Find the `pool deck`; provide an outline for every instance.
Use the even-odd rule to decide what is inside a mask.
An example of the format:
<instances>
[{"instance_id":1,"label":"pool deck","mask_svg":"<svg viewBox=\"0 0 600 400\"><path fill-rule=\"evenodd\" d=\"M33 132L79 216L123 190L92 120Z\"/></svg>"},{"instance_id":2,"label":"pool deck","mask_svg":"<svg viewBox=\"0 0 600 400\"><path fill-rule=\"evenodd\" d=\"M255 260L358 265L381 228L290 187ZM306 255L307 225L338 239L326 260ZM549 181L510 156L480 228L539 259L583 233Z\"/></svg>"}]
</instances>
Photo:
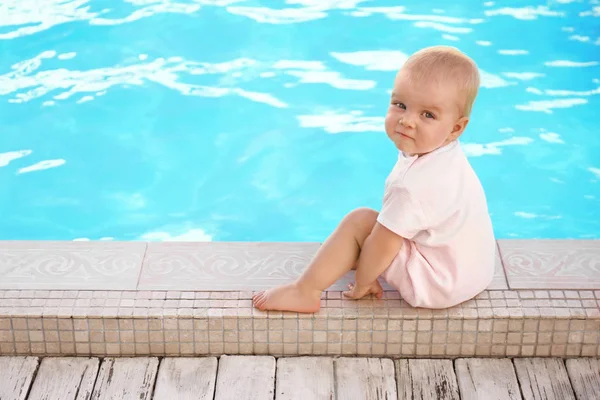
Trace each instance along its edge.
<instances>
[{"instance_id":1,"label":"pool deck","mask_svg":"<svg viewBox=\"0 0 600 400\"><path fill-rule=\"evenodd\" d=\"M270 356L224 356L220 357L173 358L142 357L134 358L86 358L51 357L39 359L35 357L0 357L0 398L18 400L149 399L198 399L293 400L370 399L429 399L433 400L484 399L541 399L586 400L594 398L600 389L600 360L589 358L546 358L494 359L464 358L455 360L328 357L288 357L276 359Z\"/></svg>"},{"instance_id":2,"label":"pool deck","mask_svg":"<svg viewBox=\"0 0 600 400\"><path fill-rule=\"evenodd\" d=\"M84 356L88 357L266 355L274 356L321 355L338 356L428 358L494 357L600 357L600 240L498 240L496 277L489 288L474 299L447 310L414 309L404 302L397 292L387 289L382 300L369 298L358 301L345 300L340 292L352 278L351 272L323 294L321 310L315 314L264 312L253 309L250 300L253 292L291 281L303 270L319 247L319 243L239 243L51 242L0 242L0 356Z\"/></svg>"}]
</instances>

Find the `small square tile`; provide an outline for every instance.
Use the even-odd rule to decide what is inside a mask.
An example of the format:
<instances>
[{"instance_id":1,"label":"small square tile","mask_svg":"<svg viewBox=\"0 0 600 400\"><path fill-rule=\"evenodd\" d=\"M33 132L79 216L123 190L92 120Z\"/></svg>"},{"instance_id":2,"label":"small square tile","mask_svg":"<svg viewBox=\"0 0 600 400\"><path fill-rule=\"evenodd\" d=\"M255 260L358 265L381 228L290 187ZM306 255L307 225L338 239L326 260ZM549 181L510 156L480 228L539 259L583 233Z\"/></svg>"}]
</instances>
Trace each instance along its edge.
<instances>
[{"instance_id":1,"label":"small square tile","mask_svg":"<svg viewBox=\"0 0 600 400\"><path fill-rule=\"evenodd\" d=\"M327 354L327 344L325 343L314 343L313 346L313 350L314 354L319 355L323 355Z\"/></svg>"},{"instance_id":2,"label":"small square tile","mask_svg":"<svg viewBox=\"0 0 600 400\"><path fill-rule=\"evenodd\" d=\"M446 335L448 335L444 332L434 332L432 336L432 343L435 344L445 344L446 342Z\"/></svg>"},{"instance_id":3,"label":"small square tile","mask_svg":"<svg viewBox=\"0 0 600 400\"><path fill-rule=\"evenodd\" d=\"M539 323L539 328L538 328L540 332L552 332L554 329L554 320L541 320Z\"/></svg>"},{"instance_id":4,"label":"small square tile","mask_svg":"<svg viewBox=\"0 0 600 400\"><path fill-rule=\"evenodd\" d=\"M479 333L477 336L477 343L480 344L491 344L492 342L492 334L490 333Z\"/></svg>"},{"instance_id":5,"label":"small square tile","mask_svg":"<svg viewBox=\"0 0 600 400\"><path fill-rule=\"evenodd\" d=\"M405 344L412 344L416 343L416 332L413 332L409 331L407 332L403 332L402 335L402 343Z\"/></svg>"},{"instance_id":6,"label":"small square tile","mask_svg":"<svg viewBox=\"0 0 600 400\"><path fill-rule=\"evenodd\" d=\"M165 350L165 343L150 343L150 348L151 354L156 355L165 355L166 351Z\"/></svg>"},{"instance_id":7,"label":"small square tile","mask_svg":"<svg viewBox=\"0 0 600 400\"><path fill-rule=\"evenodd\" d=\"M135 355L150 355L150 344L148 343L136 343L135 346Z\"/></svg>"},{"instance_id":8,"label":"small square tile","mask_svg":"<svg viewBox=\"0 0 600 400\"><path fill-rule=\"evenodd\" d=\"M537 333L535 332L527 332L523 334L522 343L525 344L535 344L537 341Z\"/></svg>"},{"instance_id":9,"label":"small square tile","mask_svg":"<svg viewBox=\"0 0 600 400\"><path fill-rule=\"evenodd\" d=\"M516 357L520 355L521 346L510 346L510 345L506 347L506 356L511 357Z\"/></svg>"},{"instance_id":10,"label":"small square tile","mask_svg":"<svg viewBox=\"0 0 600 400\"><path fill-rule=\"evenodd\" d=\"M432 321L430 320L419 320L418 323L418 331L431 331L432 325Z\"/></svg>"},{"instance_id":11,"label":"small square tile","mask_svg":"<svg viewBox=\"0 0 600 400\"><path fill-rule=\"evenodd\" d=\"M535 355L538 356L548 356L550 355L551 347L550 345L538 345L537 347L536 345Z\"/></svg>"},{"instance_id":12,"label":"small square tile","mask_svg":"<svg viewBox=\"0 0 600 400\"><path fill-rule=\"evenodd\" d=\"M385 343L387 340L387 332L374 331L372 334L372 342L375 343Z\"/></svg>"},{"instance_id":13,"label":"small square tile","mask_svg":"<svg viewBox=\"0 0 600 400\"><path fill-rule=\"evenodd\" d=\"M312 355L313 353L313 344L311 343L307 343L305 344L300 344L298 345L298 349L299 355Z\"/></svg>"},{"instance_id":14,"label":"small square tile","mask_svg":"<svg viewBox=\"0 0 600 400\"><path fill-rule=\"evenodd\" d=\"M477 334L472 332L466 332L462 334L462 343L467 344L475 344L477 339Z\"/></svg>"},{"instance_id":15,"label":"small square tile","mask_svg":"<svg viewBox=\"0 0 600 400\"><path fill-rule=\"evenodd\" d=\"M458 332L463 330L463 321L461 320L449 320L448 323L447 329L452 332ZM433 321L436 322L438 321Z\"/></svg>"},{"instance_id":16,"label":"small square tile","mask_svg":"<svg viewBox=\"0 0 600 400\"><path fill-rule=\"evenodd\" d=\"M165 354L172 357L179 356L181 355L180 348L180 344L178 343L174 343L168 342L170 343L165 343ZM221 347L222 349L222 345L221 343Z\"/></svg>"},{"instance_id":17,"label":"small square tile","mask_svg":"<svg viewBox=\"0 0 600 400\"><path fill-rule=\"evenodd\" d=\"M508 332L522 332L524 329L524 321L522 320L510 320L508 324Z\"/></svg>"},{"instance_id":18,"label":"small square tile","mask_svg":"<svg viewBox=\"0 0 600 400\"><path fill-rule=\"evenodd\" d=\"M74 342L74 335L73 331L60 331L59 334L59 338L60 342Z\"/></svg>"},{"instance_id":19,"label":"small square tile","mask_svg":"<svg viewBox=\"0 0 600 400\"><path fill-rule=\"evenodd\" d=\"M517 345L517 344L521 344L522 340L522 333L520 332L512 332L507 334L507 338L506 339L508 344Z\"/></svg>"},{"instance_id":20,"label":"small square tile","mask_svg":"<svg viewBox=\"0 0 600 400\"><path fill-rule=\"evenodd\" d=\"M267 343L268 341L267 331L254 331L253 336L254 334L254 339L255 343Z\"/></svg>"},{"instance_id":21,"label":"small square tile","mask_svg":"<svg viewBox=\"0 0 600 400\"><path fill-rule=\"evenodd\" d=\"M508 320L494 320L493 329L494 332L508 332L508 328L509 322Z\"/></svg>"},{"instance_id":22,"label":"small square tile","mask_svg":"<svg viewBox=\"0 0 600 400\"><path fill-rule=\"evenodd\" d=\"M598 340L600 335L598 331L587 331L584 333L583 342L585 344L594 344L598 343Z\"/></svg>"},{"instance_id":23,"label":"small square tile","mask_svg":"<svg viewBox=\"0 0 600 400\"><path fill-rule=\"evenodd\" d=\"M583 343L584 336L584 332L578 331L574 332L569 333L568 339L568 343L571 344L578 344Z\"/></svg>"},{"instance_id":24,"label":"small square tile","mask_svg":"<svg viewBox=\"0 0 600 400\"><path fill-rule=\"evenodd\" d=\"M595 357L599 355L600 355L596 353L597 346L595 345L583 345L581 352L581 356L584 357Z\"/></svg>"},{"instance_id":25,"label":"small square tile","mask_svg":"<svg viewBox=\"0 0 600 400\"><path fill-rule=\"evenodd\" d=\"M30 346L31 354L34 355L44 355L46 352L45 343L31 343Z\"/></svg>"},{"instance_id":26,"label":"small square tile","mask_svg":"<svg viewBox=\"0 0 600 400\"><path fill-rule=\"evenodd\" d=\"M583 345L581 344L568 344L566 350L566 356L569 357L579 357L581 354Z\"/></svg>"},{"instance_id":27,"label":"small square tile","mask_svg":"<svg viewBox=\"0 0 600 400\"><path fill-rule=\"evenodd\" d=\"M478 321L476 320L467 320L463 321L463 330L469 332L473 332L478 330Z\"/></svg>"},{"instance_id":28,"label":"small square tile","mask_svg":"<svg viewBox=\"0 0 600 400\"><path fill-rule=\"evenodd\" d=\"M415 320L404 320L403 323L403 331L416 331L417 323L417 321Z\"/></svg>"},{"instance_id":29,"label":"small square tile","mask_svg":"<svg viewBox=\"0 0 600 400\"><path fill-rule=\"evenodd\" d=\"M371 349L371 344L369 343L358 343L357 346L357 351L358 355L366 356L372 354Z\"/></svg>"},{"instance_id":30,"label":"small square tile","mask_svg":"<svg viewBox=\"0 0 600 400\"><path fill-rule=\"evenodd\" d=\"M475 355L480 356L490 356L491 354L491 346L487 345L477 345L475 349Z\"/></svg>"},{"instance_id":31,"label":"small square tile","mask_svg":"<svg viewBox=\"0 0 600 400\"><path fill-rule=\"evenodd\" d=\"M476 346L472 344L465 344L461 345L461 355L464 356L474 356L476 351Z\"/></svg>"},{"instance_id":32,"label":"small square tile","mask_svg":"<svg viewBox=\"0 0 600 400\"><path fill-rule=\"evenodd\" d=\"M27 330L15 330L14 333L14 341L17 342L29 342L29 334Z\"/></svg>"},{"instance_id":33,"label":"small square tile","mask_svg":"<svg viewBox=\"0 0 600 400\"><path fill-rule=\"evenodd\" d=\"M32 342L44 342L44 335L43 331L34 331L30 330L29 333L29 341ZM1 335L0 337L1 339Z\"/></svg>"},{"instance_id":34,"label":"small square tile","mask_svg":"<svg viewBox=\"0 0 600 400\"><path fill-rule=\"evenodd\" d=\"M551 350L550 355L559 357L561 356L565 356L566 354L566 345L564 344L555 344L551 346Z\"/></svg>"},{"instance_id":35,"label":"small square tile","mask_svg":"<svg viewBox=\"0 0 600 400\"><path fill-rule=\"evenodd\" d=\"M505 344L507 340L507 333L493 333L492 338L492 343L495 345L501 344Z\"/></svg>"},{"instance_id":36,"label":"small square tile","mask_svg":"<svg viewBox=\"0 0 600 400\"><path fill-rule=\"evenodd\" d=\"M506 347L501 345L494 345L493 347L492 345L491 355L494 357L502 357L506 355Z\"/></svg>"},{"instance_id":37,"label":"small square tile","mask_svg":"<svg viewBox=\"0 0 600 400\"><path fill-rule=\"evenodd\" d=\"M30 343L26 342L24 343L15 343L16 350L17 354L27 355L31 354L31 347ZM70 352L70 353L67 351L68 354L72 354L74 352Z\"/></svg>"},{"instance_id":38,"label":"small square tile","mask_svg":"<svg viewBox=\"0 0 600 400\"><path fill-rule=\"evenodd\" d=\"M434 320L433 323L433 331L444 331L448 330L448 325L449 321L447 320ZM462 322L460 321L455 321L453 320L449 322L460 323ZM400 321L397 321L398 325L400 325Z\"/></svg>"},{"instance_id":39,"label":"small square tile","mask_svg":"<svg viewBox=\"0 0 600 400\"><path fill-rule=\"evenodd\" d=\"M540 344L552 344L552 333L550 332L539 332L537 336L537 343Z\"/></svg>"},{"instance_id":40,"label":"small square tile","mask_svg":"<svg viewBox=\"0 0 600 400\"><path fill-rule=\"evenodd\" d=\"M283 333L283 340L284 344L287 343L294 343L298 342L299 338L298 331L294 330L284 330Z\"/></svg>"},{"instance_id":41,"label":"small square tile","mask_svg":"<svg viewBox=\"0 0 600 400\"><path fill-rule=\"evenodd\" d=\"M121 355L126 356L130 356L135 355L135 344L133 343L121 343L120 354Z\"/></svg>"},{"instance_id":42,"label":"small square tile","mask_svg":"<svg viewBox=\"0 0 600 400\"><path fill-rule=\"evenodd\" d=\"M416 354L416 349L415 345L406 344L402 344L401 349L401 355L405 357L408 356L415 356Z\"/></svg>"},{"instance_id":43,"label":"small square tile","mask_svg":"<svg viewBox=\"0 0 600 400\"><path fill-rule=\"evenodd\" d=\"M447 343L450 344L460 344L462 340L462 333L460 332L450 332L449 334L448 332Z\"/></svg>"},{"instance_id":44,"label":"small square tile","mask_svg":"<svg viewBox=\"0 0 600 400\"><path fill-rule=\"evenodd\" d=\"M479 320L478 330L481 332L491 332L492 330L493 324L493 320Z\"/></svg>"},{"instance_id":45,"label":"small square tile","mask_svg":"<svg viewBox=\"0 0 600 400\"><path fill-rule=\"evenodd\" d=\"M431 347L431 356L442 356L446 354L446 345L433 344Z\"/></svg>"},{"instance_id":46,"label":"small square tile","mask_svg":"<svg viewBox=\"0 0 600 400\"><path fill-rule=\"evenodd\" d=\"M269 343L282 343L283 341L283 331L269 331ZM322 336L326 336L326 332L318 332L324 335Z\"/></svg>"},{"instance_id":47,"label":"small square tile","mask_svg":"<svg viewBox=\"0 0 600 400\"><path fill-rule=\"evenodd\" d=\"M432 337L432 333L430 332L418 332L417 335L417 344L431 344Z\"/></svg>"}]
</instances>

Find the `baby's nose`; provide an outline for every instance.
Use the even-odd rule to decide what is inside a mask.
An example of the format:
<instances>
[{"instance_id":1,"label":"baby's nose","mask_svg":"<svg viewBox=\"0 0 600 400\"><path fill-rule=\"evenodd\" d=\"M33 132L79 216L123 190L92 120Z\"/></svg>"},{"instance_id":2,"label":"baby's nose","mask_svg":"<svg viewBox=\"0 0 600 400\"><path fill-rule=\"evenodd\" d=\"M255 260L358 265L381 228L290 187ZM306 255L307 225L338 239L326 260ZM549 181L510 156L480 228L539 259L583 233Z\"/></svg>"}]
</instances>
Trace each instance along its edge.
<instances>
[{"instance_id":1,"label":"baby's nose","mask_svg":"<svg viewBox=\"0 0 600 400\"><path fill-rule=\"evenodd\" d=\"M406 115L401 118L400 117L399 123L404 126L410 128L414 128L415 124L413 119L407 115Z\"/></svg>"}]
</instances>

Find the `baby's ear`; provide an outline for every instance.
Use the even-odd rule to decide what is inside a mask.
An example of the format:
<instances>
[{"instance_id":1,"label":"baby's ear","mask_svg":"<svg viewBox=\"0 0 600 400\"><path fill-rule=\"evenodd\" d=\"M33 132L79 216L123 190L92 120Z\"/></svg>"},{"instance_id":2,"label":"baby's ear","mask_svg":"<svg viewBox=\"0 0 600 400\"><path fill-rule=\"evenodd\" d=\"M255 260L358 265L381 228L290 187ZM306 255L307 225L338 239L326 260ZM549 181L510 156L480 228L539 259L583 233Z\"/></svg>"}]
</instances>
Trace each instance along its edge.
<instances>
[{"instance_id":1,"label":"baby's ear","mask_svg":"<svg viewBox=\"0 0 600 400\"><path fill-rule=\"evenodd\" d=\"M452 132L450 134L450 139L453 140L457 140L464 131L469 121L469 117L464 116L455 122Z\"/></svg>"}]
</instances>

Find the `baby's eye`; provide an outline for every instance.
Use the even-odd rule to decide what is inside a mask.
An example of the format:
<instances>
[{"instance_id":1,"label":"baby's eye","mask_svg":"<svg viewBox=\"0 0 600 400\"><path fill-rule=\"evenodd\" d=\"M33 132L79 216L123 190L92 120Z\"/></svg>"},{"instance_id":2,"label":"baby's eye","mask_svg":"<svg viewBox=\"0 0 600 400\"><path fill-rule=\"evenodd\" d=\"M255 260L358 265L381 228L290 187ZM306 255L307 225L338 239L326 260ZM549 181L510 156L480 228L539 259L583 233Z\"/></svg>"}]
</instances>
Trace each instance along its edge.
<instances>
[{"instance_id":1,"label":"baby's eye","mask_svg":"<svg viewBox=\"0 0 600 400\"><path fill-rule=\"evenodd\" d=\"M398 107L402 109L406 109L406 105L403 103L397 103L399 102L393 104L396 105Z\"/></svg>"},{"instance_id":2,"label":"baby's eye","mask_svg":"<svg viewBox=\"0 0 600 400\"><path fill-rule=\"evenodd\" d=\"M424 112L424 116L429 119L435 119L435 116L430 112Z\"/></svg>"}]
</instances>

